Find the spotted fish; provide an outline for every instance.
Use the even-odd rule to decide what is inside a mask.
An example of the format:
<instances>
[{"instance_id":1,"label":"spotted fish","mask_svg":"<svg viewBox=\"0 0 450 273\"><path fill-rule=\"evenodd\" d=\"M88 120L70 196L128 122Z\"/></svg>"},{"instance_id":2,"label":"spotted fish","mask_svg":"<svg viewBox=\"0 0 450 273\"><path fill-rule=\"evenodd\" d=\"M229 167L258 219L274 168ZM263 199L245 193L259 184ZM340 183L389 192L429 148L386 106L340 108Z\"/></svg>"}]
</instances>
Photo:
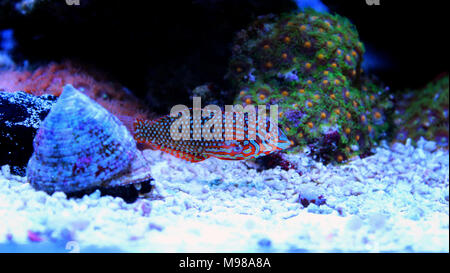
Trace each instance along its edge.
<instances>
[{"instance_id":1,"label":"spotted fish","mask_svg":"<svg viewBox=\"0 0 450 273\"><path fill-rule=\"evenodd\" d=\"M257 137L249 137L249 120L247 115L242 117L244 122L237 124L236 113L234 113L233 120L232 132L228 131L228 136L231 132L234 137L230 139L226 137L226 117L224 113L222 115L222 137L218 139L212 138L210 133L208 139L203 132L199 139L194 139L194 126L199 126L202 130L210 117L202 117L200 122L194 122L192 114L190 115L189 122L188 138L184 139L174 140L170 133L171 127L174 123L181 115L174 117L167 115L152 121L139 119L134 122L134 137L137 142L148 144L152 147L163 151L185 160L192 162L199 162L211 157L215 157L224 160L244 160L254 158L272 153L281 150L289 148L292 144L280 128L275 126L269 117L266 118L266 130L258 131L259 127L259 116L256 116L256 128L250 136L255 136L255 132ZM210 132L214 133L215 128L213 127ZM236 137L241 134L241 138Z\"/></svg>"}]
</instances>

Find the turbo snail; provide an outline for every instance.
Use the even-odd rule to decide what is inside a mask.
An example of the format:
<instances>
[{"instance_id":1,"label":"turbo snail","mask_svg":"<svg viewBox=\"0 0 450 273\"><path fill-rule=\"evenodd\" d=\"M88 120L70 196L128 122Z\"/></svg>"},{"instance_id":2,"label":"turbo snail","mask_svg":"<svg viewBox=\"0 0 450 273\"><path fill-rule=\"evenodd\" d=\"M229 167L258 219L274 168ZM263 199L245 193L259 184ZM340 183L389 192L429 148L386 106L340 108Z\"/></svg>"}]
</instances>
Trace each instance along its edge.
<instances>
[{"instance_id":1,"label":"turbo snail","mask_svg":"<svg viewBox=\"0 0 450 273\"><path fill-rule=\"evenodd\" d=\"M132 136L123 124L116 117L94 101L70 85L66 85L58 100L53 106L48 115L41 124L33 143L34 151L27 165L27 179L35 189L44 191L50 194L56 191L62 191L66 193L72 193L102 187L108 188L136 183L138 189L141 182L148 181L151 177L147 162L140 151L136 147L136 143Z\"/></svg>"}]
</instances>

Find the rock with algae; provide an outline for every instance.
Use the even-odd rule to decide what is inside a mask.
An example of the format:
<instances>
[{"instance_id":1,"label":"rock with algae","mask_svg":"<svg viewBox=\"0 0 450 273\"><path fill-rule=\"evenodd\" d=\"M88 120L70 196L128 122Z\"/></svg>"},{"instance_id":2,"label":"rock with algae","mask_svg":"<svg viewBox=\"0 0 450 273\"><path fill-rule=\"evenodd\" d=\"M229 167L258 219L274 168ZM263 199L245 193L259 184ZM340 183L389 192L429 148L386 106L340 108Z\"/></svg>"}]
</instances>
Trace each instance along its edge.
<instances>
[{"instance_id":1,"label":"rock with algae","mask_svg":"<svg viewBox=\"0 0 450 273\"><path fill-rule=\"evenodd\" d=\"M308 146L314 157L326 163L346 161L350 156L368 154L377 140L386 135L391 104L385 89L363 74L361 67L364 50L364 46L359 40L355 27L345 18L308 9L303 12L293 15L289 14L279 17L269 15L259 18L245 30L240 31L235 38L229 69L227 76L239 93L234 103L266 105L279 104L279 122L285 129L288 135L296 144L297 151Z\"/></svg>"},{"instance_id":2,"label":"rock with algae","mask_svg":"<svg viewBox=\"0 0 450 273\"><path fill-rule=\"evenodd\" d=\"M36 96L22 92L13 92L15 93L4 92L0 90L0 166L7 165L11 167L11 174L25 176L27 163L33 152L32 142L39 128L41 123L45 118L58 97L50 95Z\"/></svg>"},{"instance_id":3,"label":"rock with algae","mask_svg":"<svg viewBox=\"0 0 450 273\"><path fill-rule=\"evenodd\" d=\"M23 91L29 94L40 96L47 94L53 95L58 97L66 84L70 84L80 90L119 118L131 132L132 128L132 124L136 118L144 118L149 119L154 116L141 101L129 90L117 82L111 81L107 76L100 72L86 66L69 61L65 61L60 63L52 63L38 67L34 71L30 71L23 69L13 69L4 71L0 71L0 91L12 92Z\"/></svg>"}]
</instances>

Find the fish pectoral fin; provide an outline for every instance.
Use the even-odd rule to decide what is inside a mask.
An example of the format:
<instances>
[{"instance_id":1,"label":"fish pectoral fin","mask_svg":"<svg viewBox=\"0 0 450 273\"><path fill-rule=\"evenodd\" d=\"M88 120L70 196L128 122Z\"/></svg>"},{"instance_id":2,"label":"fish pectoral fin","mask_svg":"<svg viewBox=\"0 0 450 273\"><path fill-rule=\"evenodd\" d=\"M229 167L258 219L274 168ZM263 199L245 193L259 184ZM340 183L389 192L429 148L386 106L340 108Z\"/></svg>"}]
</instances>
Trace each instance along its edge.
<instances>
[{"instance_id":1,"label":"fish pectoral fin","mask_svg":"<svg viewBox=\"0 0 450 273\"><path fill-rule=\"evenodd\" d=\"M209 156L201 155L194 156L190 155L189 154L190 159L184 159L190 161L190 162L194 162L195 163L200 162L204 160L209 158Z\"/></svg>"}]
</instances>

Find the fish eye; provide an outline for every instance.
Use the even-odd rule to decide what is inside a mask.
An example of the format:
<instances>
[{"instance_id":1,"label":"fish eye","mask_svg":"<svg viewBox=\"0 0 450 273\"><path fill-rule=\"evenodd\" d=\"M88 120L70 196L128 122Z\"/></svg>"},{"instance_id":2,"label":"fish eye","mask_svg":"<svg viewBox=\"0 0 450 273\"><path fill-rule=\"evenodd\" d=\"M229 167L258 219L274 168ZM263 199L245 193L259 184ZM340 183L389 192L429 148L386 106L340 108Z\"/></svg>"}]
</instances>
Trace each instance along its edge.
<instances>
[{"instance_id":1,"label":"fish eye","mask_svg":"<svg viewBox=\"0 0 450 273\"><path fill-rule=\"evenodd\" d=\"M239 145L237 145L232 149L236 152L241 152L243 148L241 144L237 144Z\"/></svg>"}]
</instances>

